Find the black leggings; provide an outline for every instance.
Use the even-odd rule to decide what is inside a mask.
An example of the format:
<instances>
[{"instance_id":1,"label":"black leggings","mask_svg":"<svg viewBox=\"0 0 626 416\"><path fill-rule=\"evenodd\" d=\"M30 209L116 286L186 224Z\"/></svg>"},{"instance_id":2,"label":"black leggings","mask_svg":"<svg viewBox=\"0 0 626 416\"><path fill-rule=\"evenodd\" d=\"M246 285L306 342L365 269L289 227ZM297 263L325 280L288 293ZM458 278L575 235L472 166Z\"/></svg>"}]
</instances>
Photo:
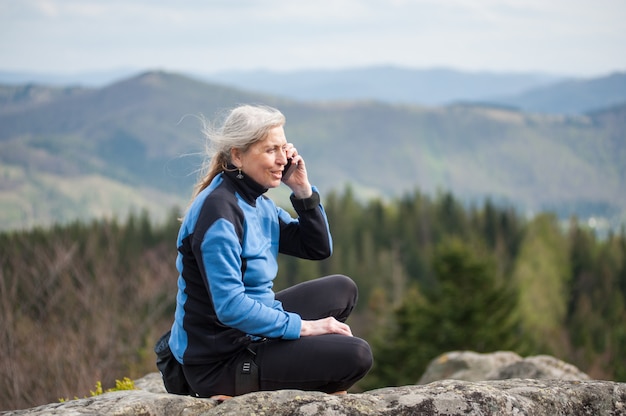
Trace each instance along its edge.
<instances>
[{"instance_id":1,"label":"black leggings","mask_svg":"<svg viewBox=\"0 0 626 416\"><path fill-rule=\"evenodd\" d=\"M256 353L255 361L259 369L259 390L293 389L325 392L329 393L348 389L369 371L373 362L372 352L367 342L359 338L335 334L304 337L294 340L270 340L250 345ZM285 310L299 314L304 320L313 320L332 316L343 323L348 318L357 301L357 286L351 279L342 275L333 275L298 284L277 293L275 298L282 302ZM241 356L237 356L218 367L200 365L184 366L185 374L193 390L198 396L207 397L218 394L235 395L235 364Z\"/></svg>"}]
</instances>

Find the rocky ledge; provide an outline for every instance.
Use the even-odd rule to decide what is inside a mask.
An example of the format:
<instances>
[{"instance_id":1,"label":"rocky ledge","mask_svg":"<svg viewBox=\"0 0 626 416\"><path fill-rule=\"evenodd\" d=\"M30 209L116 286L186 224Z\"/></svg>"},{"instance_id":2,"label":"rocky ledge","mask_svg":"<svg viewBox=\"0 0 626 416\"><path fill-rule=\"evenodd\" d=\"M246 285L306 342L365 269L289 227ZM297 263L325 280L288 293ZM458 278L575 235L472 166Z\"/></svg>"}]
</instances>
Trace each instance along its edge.
<instances>
[{"instance_id":1,"label":"rocky ledge","mask_svg":"<svg viewBox=\"0 0 626 416\"><path fill-rule=\"evenodd\" d=\"M134 382L138 390L112 392L99 396L42 406L30 409L2 412L3 416L46 415L185 415L370 415L609 415L626 415L626 383L592 380L573 366L548 356L522 358L513 353L501 352L490 354L478 354L470 352L453 352L444 354L433 361L420 381L425 384L384 388L363 393L337 396L322 393L291 390L252 393L234 398L221 403L215 400L165 394L159 373L152 373ZM498 379L509 374L517 378ZM430 381L436 375L446 379Z\"/></svg>"}]
</instances>

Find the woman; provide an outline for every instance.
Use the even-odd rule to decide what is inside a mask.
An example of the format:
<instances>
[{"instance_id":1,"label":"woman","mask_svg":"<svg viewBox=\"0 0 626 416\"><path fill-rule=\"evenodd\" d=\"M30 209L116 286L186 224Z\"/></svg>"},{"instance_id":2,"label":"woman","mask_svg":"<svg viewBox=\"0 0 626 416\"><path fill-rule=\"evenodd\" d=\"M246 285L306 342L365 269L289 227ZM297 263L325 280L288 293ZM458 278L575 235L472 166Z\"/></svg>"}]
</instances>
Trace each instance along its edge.
<instances>
[{"instance_id":1,"label":"woman","mask_svg":"<svg viewBox=\"0 0 626 416\"><path fill-rule=\"evenodd\" d=\"M302 283L277 293L271 290L277 271L278 252L307 259L324 259L332 253L332 242L325 213L317 189L309 183L305 162L294 146L287 142L283 127L285 119L282 113L271 107L245 105L233 109L216 132L207 131L210 166L196 186L192 202L182 222L178 237L177 268L179 272L177 304L169 345L176 359L180 362L193 394L200 397L230 396L257 390L293 389L322 391L330 393L345 391L368 372L372 364L372 352L364 340L353 337L349 326L345 323L357 300L357 288L352 280L342 275L334 275ZM291 202L299 217L295 219L264 195L267 190L279 186L282 181L292 190ZM292 167L287 178L285 169L288 164Z\"/></svg>"}]
</instances>

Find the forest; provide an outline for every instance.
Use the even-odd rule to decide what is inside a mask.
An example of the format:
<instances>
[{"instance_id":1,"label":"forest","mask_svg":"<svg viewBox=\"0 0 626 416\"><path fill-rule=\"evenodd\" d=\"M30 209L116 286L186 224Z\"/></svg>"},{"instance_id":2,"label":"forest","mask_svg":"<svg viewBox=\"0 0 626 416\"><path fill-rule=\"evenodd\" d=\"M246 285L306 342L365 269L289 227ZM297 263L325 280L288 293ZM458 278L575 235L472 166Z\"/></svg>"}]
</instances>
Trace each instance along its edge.
<instances>
[{"instance_id":1,"label":"forest","mask_svg":"<svg viewBox=\"0 0 626 416\"><path fill-rule=\"evenodd\" d=\"M565 226L550 211L527 217L487 200L476 206L466 206L448 192L429 196L416 190L389 201L357 199L350 187L323 197L334 241L334 254L327 260L315 262L280 256L276 291L295 283L333 273L349 274L360 288L359 306L349 321L354 334L364 338L373 346L375 363L371 373L354 388L355 393L379 387L417 383L430 360L447 351L466 350L481 352L512 350L523 356L549 354L577 366L595 379L626 381L626 253L626 232L623 228L598 238L593 229L573 217ZM24 408L89 394L98 381L107 389L126 376L135 379L156 370L153 345L172 323L176 291L176 239L181 211L175 208L164 222L154 223L147 212L134 212L126 218L69 223L0 234L0 333L3 350L0 366L0 410Z\"/></svg>"}]
</instances>

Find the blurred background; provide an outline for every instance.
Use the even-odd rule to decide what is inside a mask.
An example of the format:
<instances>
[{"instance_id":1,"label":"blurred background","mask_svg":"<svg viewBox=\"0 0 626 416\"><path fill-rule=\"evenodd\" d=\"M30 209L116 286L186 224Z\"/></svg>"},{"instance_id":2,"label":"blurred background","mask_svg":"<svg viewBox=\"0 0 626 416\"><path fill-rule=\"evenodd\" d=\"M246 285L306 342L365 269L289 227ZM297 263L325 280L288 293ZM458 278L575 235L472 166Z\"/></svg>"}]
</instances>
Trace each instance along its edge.
<instances>
[{"instance_id":1,"label":"blurred background","mask_svg":"<svg viewBox=\"0 0 626 416\"><path fill-rule=\"evenodd\" d=\"M0 410L21 408L89 394L99 380L108 388L124 377L136 378L156 370L152 345L172 322L176 288L176 232L203 159L202 119L215 120L228 108L244 102L277 106L287 116L286 133L305 158L312 182L321 190L335 242L334 256L320 263L281 257L276 289L328 273L352 275L361 289L360 305L350 323L374 347L376 366L356 390L417 382L429 360L449 350L515 351L522 355L549 354L572 363L595 378L625 381L626 319L626 60L626 4L619 0L581 1L491 1L422 0L289 2L285 1L148 1L0 0L0 332L5 352L0 362ZM278 203L289 209L287 188L269 192Z\"/></svg>"}]
</instances>

